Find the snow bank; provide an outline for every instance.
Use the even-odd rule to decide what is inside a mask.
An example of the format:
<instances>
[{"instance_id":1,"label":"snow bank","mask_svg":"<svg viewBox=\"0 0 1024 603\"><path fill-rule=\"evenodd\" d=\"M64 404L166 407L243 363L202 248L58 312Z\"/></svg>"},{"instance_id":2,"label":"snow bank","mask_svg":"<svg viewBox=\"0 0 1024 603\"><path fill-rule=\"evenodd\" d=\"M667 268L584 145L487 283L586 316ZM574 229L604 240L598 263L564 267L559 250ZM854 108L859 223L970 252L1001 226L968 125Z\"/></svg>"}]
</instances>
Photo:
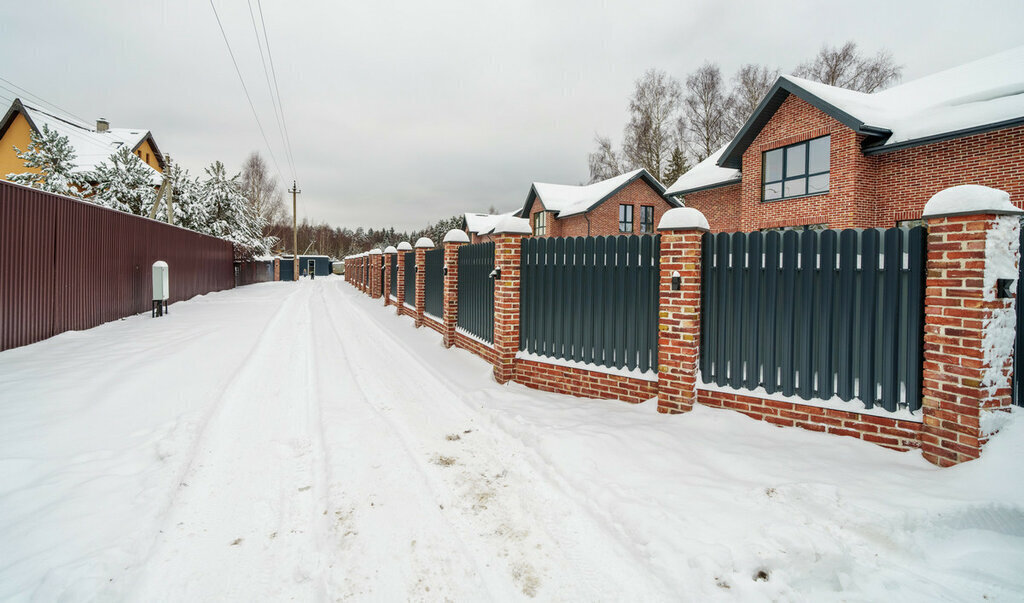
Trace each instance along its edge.
<instances>
[{"instance_id":1,"label":"snow bank","mask_svg":"<svg viewBox=\"0 0 1024 603\"><path fill-rule=\"evenodd\" d=\"M711 230L705 216L698 209L687 207L669 209L662 217L658 225L658 230L684 230L693 229L707 231Z\"/></svg>"},{"instance_id":2,"label":"snow bank","mask_svg":"<svg viewBox=\"0 0 1024 603\"><path fill-rule=\"evenodd\" d=\"M1016 214L1024 213L1013 205L1007 192L989 187L978 185L959 185L942 190L931 197L924 207L923 218L958 215L965 215L989 213Z\"/></svg>"}]
</instances>

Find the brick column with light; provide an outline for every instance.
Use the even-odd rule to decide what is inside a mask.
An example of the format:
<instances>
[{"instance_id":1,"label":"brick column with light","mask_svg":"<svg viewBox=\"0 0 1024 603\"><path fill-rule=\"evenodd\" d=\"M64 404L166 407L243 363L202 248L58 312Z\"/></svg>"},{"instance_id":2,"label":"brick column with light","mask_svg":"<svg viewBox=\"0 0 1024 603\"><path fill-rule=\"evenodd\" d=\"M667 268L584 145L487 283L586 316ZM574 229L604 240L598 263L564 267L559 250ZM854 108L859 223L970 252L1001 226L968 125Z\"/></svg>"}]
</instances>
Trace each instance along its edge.
<instances>
[{"instance_id":1,"label":"brick column with light","mask_svg":"<svg viewBox=\"0 0 1024 603\"><path fill-rule=\"evenodd\" d=\"M426 274L425 263L425 255L426 251L434 249L435 245L428 237L422 237L415 243L415 260L416 264L415 283L415 326L419 327L423 324L425 307L425 278Z\"/></svg>"},{"instance_id":2,"label":"brick column with light","mask_svg":"<svg viewBox=\"0 0 1024 603\"><path fill-rule=\"evenodd\" d=\"M522 239L532 233L527 219L506 217L499 221L492 232L495 249L494 265L495 269L493 343L495 355L494 377L500 383L505 383L513 379L515 358L519 348L519 331L521 248Z\"/></svg>"},{"instance_id":3,"label":"brick column with light","mask_svg":"<svg viewBox=\"0 0 1024 603\"><path fill-rule=\"evenodd\" d=\"M1019 240L1021 211L1011 205L1008 193L974 184L949 188L933 196L925 206L924 217L928 225L922 394L923 426L921 436L922 453L927 460L943 467L978 458L982 447L1007 416L1012 403L1013 340L1016 329L1016 280L1019 275Z\"/></svg>"},{"instance_id":4,"label":"brick column with light","mask_svg":"<svg viewBox=\"0 0 1024 603\"><path fill-rule=\"evenodd\" d=\"M661 236L660 251L658 361L658 411L664 413L679 413L691 410L696 400L696 383L700 341L701 257L702 234L709 231L708 222L702 213L692 208L674 208L664 214L657 228Z\"/></svg>"},{"instance_id":5,"label":"brick column with light","mask_svg":"<svg viewBox=\"0 0 1024 603\"><path fill-rule=\"evenodd\" d=\"M443 324L444 328L443 341L445 347L450 347L454 345L458 316L458 254L460 247L470 242L468 236L463 230L452 229L445 236L443 241L444 249L444 263Z\"/></svg>"}]
</instances>

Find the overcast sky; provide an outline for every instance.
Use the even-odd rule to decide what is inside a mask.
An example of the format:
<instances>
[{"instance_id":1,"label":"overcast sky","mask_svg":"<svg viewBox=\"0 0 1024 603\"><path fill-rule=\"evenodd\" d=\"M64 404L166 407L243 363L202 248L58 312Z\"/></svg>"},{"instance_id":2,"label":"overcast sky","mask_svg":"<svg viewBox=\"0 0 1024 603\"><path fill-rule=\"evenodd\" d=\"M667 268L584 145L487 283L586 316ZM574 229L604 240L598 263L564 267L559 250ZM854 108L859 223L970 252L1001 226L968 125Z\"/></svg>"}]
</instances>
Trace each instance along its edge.
<instances>
[{"instance_id":1,"label":"overcast sky","mask_svg":"<svg viewBox=\"0 0 1024 603\"><path fill-rule=\"evenodd\" d=\"M574 184L588 180L587 158L596 131L620 140L633 83L648 67L660 68L680 79L707 60L718 62L727 77L742 63L759 62L789 70L814 55L823 43L838 44L851 39L871 53L885 47L904 68L904 82L1024 43L1024 1L928 1L788 2L607 2L546 0L537 2L421 1L304 2L261 0L300 186L299 216L340 226L415 228L464 211L509 210L522 206L532 181ZM151 129L161 149L196 174L217 158L235 172L251 150L270 158L220 34L209 0L66 2L36 0L6 9L0 23L0 77L91 122L105 116L113 126ZM293 177L274 115L246 0L214 0L281 172L289 186ZM10 103L13 87L0 80L0 101Z\"/></svg>"}]
</instances>

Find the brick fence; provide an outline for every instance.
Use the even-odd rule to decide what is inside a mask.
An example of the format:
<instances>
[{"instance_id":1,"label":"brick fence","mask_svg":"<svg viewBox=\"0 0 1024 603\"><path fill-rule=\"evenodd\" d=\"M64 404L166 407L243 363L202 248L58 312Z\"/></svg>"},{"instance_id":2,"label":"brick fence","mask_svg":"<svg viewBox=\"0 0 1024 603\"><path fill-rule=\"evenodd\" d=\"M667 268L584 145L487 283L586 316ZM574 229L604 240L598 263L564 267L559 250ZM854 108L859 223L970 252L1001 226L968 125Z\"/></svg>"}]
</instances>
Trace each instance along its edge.
<instances>
[{"instance_id":1,"label":"brick fence","mask_svg":"<svg viewBox=\"0 0 1024 603\"><path fill-rule=\"evenodd\" d=\"M380 272L379 254L346 257L346 266L358 267L368 257L378 258L373 278L385 278L384 304L395 303L390 297L390 254L398 253L397 312L413 317L416 327L426 324L441 333L446 347L462 347L491 363L498 383L513 381L541 390L592 398L615 399L637 403L656 397L659 413L686 413L697 403L736 411L772 424L852 437L896 450L920 449L927 460L943 467L977 458L998 422L998 412L1008 410L1013 403L1010 384L1013 362L1012 336L1005 335L1016 330L1016 297L998 297L996 279L1018 279L1020 215L1007 198L971 206L965 200L978 192L955 186L935 196L923 214L928 225L923 346L922 407L918 412L866 409L862 404L803 399L702 383L698 373L701 333L701 279L702 235L709 230L703 214L692 208L671 209L661 221L657 370L644 374L538 357L520 352L520 249L529 225L510 221L492 233L495 246L494 328L493 345L458 330L458 249L469 241L461 231L451 231L444 241L444 319L438 324L424 316L423 252L435 245L427 239L416 244L416 292L404 291L404 254L397 251L412 249L408 243L384 251L384 271ZM353 269L351 283L365 291L364 273ZM404 306L405 299L415 300L413 311Z\"/></svg>"}]
</instances>

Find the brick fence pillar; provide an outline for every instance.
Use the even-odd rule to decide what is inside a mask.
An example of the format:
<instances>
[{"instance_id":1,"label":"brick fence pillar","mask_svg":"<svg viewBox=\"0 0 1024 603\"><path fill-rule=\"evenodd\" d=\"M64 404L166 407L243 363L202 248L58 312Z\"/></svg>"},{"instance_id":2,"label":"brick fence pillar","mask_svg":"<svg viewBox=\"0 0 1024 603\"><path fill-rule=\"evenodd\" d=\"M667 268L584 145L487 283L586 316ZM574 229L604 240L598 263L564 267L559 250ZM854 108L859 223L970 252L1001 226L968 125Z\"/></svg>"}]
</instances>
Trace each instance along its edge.
<instances>
[{"instance_id":1,"label":"brick fence pillar","mask_svg":"<svg viewBox=\"0 0 1024 603\"><path fill-rule=\"evenodd\" d=\"M391 291L391 286L392 258L397 255L397 249L393 246L387 246L383 253L382 260L384 269L383 274L384 283L383 288L384 306L391 304L390 296L398 291Z\"/></svg>"},{"instance_id":2,"label":"brick fence pillar","mask_svg":"<svg viewBox=\"0 0 1024 603\"><path fill-rule=\"evenodd\" d=\"M513 379L515 356L519 348L519 309L521 258L521 243L523 238L532 233L527 219L507 217L500 220L492 232L495 245L495 271L493 345L495 353L495 365L493 372L496 380L500 383L505 383Z\"/></svg>"},{"instance_id":3,"label":"brick fence pillar","mask_svg":"<svg viewBox=\"0 0 1024 603\"><path fill-rule=\"evenodd\" d=\"M450 347L454 345L458 314L458 254L460 247L468 243L468 237L463 230L452 229L445 236L443 241L444 249L444 266L443 321L444 329L443 342L445 347Z\"/></svg>"},{"instance_id":4,"label":"brick fence pillar","mask_svg":"<svg viewBox=\"0 0 1024 603\"><path fill-rule=\"evenodd\" d=\"M377 299L381 297L382 272L381 272L383 256L381 250L375 248L370 251L368 256L369 264L369 276L368 280L370 298Z\"/></svg>"},{"instance_id":5,"label":"brick fence pillar","mask_svg":"<svg viewBox=\"0 0 1024 603\"><path fill-rule=\"evenodd\" d=\"M415 243L415 260L416 264L415 285L415 326L419 327L423 324L425 307L425 278L426 274L425 265L425 255L426 251L431 250L435 247L433 242L428 237L422 237Z\"/></svg>"},{"instance_id":6,"label":"brick fence pillar","mask_svg":"<svg viewBox=\"0 0 1024 603\"><path fill-rule=\"evenodd\" d=\"M273 262L274 268L274 281L280 281L280 258L274 258Z\"/></svg>"},{"instance_id":7,"label":"brick fence pillar","mask_svg":"<svg viewBox=\"0 0 1024 603\"><path fill-rule=\"evenodd\" d=\"M691 410L696 400L696 381L700 340L701 256L702 235L709 230L707 219L697 210L692 208L674 208L664 214L657 228L661 235L660 252L658 358L658 411L664 413L679 413Z\"/></svg>"},{"instance_id":8,"label":"brick fence pillar","mask_svg":"<svg viewBox=\"0 0 1024 603\"><path fill-rule=\"evenodd\" d=\"M1019 272L1019 216L1022 212L1012 205L1006 192L970 184L947 189L931 197L923 212L928 225L922 394L922 453L927 460L943 467L978 458L983 445L999 426L1003 414L1012 404L1011 384L1014 335L1016 331L1015 287ZM998 284L1005 285L1000 293Z\"/></svg>"},{"instance_id":9,"label":"brick fence pillar","mask_svg":"<svg viewBox=\"0 0 1024 603\"><path fill-rule=\"evenodd\" d=\"M405 252L412 250L412 246L408 242L404 241L398 244L397 251L398 251L397 260L397 293L396 310L398 315L402 315L407 292L405 290L405 271L407 268L405 264Z\"/></svg>"}]
</instances>

